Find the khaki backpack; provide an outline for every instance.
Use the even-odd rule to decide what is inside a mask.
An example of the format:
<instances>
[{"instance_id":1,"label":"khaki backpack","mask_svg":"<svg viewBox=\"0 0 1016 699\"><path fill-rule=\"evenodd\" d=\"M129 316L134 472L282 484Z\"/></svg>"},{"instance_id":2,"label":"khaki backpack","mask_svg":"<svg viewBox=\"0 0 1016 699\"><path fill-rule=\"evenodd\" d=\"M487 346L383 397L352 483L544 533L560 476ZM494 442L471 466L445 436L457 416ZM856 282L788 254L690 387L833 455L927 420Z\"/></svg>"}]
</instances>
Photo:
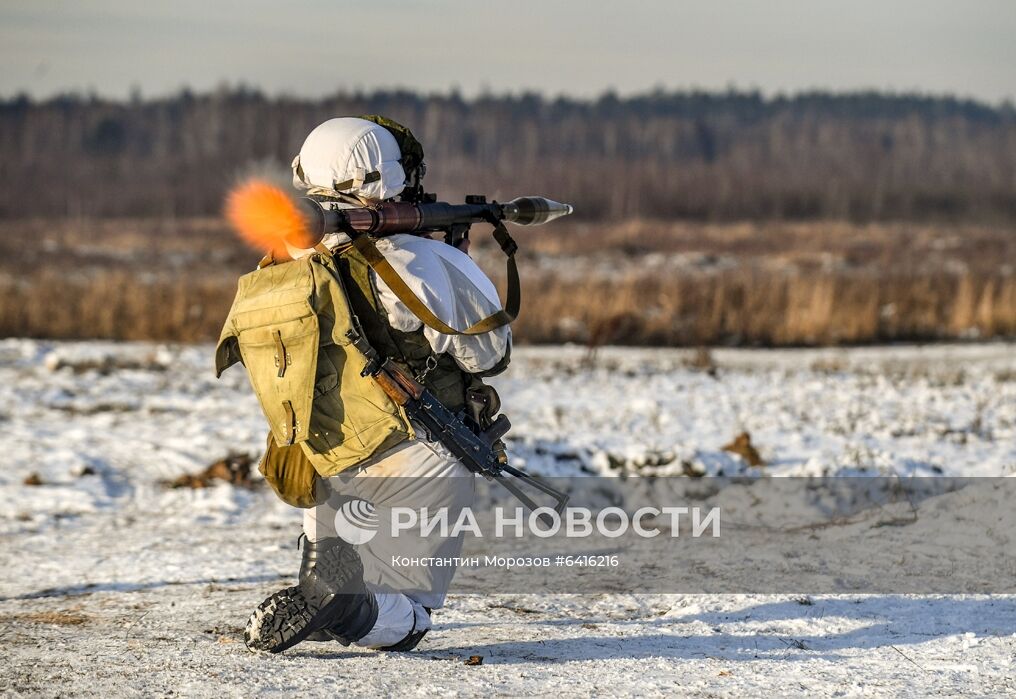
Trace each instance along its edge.
<instances>
[{"instance_id":1,"label":"khaki backpack","mask_svg":"<svg viewBox=\"0 0 1016 699\"><path fill-rule=\"evenodd\" d=\"M242 276L216 349L216 375L241 360L267 420L278 449L268 451L279 458L262 460L262 472L285 501L304 507L313 504L313 494L306 491L307 482L313 490L313 478L294 467L306 459L320 476L329 477L415 436L406 415L373 380L361 375L367 361L352 345L347 333L353 328L352 314L333 256L318 252L302 259L271 264ZM293 479L298 484L273 482ZM298 445L304 457L293 452ZM285 469L289 474L272 473Z\"/></svg>"}]
</instances>

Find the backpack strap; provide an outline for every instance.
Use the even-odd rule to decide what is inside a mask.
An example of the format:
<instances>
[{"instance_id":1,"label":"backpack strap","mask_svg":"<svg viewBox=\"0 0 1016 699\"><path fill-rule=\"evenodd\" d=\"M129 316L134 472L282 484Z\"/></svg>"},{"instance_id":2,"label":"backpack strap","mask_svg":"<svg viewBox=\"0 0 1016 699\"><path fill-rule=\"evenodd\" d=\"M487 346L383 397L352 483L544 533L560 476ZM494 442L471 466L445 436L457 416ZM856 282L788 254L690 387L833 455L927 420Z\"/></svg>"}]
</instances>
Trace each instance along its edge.
<instances>
[{"instance_id":1,"label":"backpack strap","mask_svg":"<svg viewBox=\"0 0 1016 699\"><path fill-rule=\"evenodd\" d=\"M501 221L494 221L494 236L507 258L506 266L508 279L507 300L505 308L492 314L463 330L453 328L437 317L405 282L377 248L373 239L363 234L352 236L352 245L360 253L375 272L388 286L400 301L427 326L443 334L452 335L480 335L509 324L517 317L521 304L520 281L515 257L518 247Z\"/></svg>"}]
</instances>

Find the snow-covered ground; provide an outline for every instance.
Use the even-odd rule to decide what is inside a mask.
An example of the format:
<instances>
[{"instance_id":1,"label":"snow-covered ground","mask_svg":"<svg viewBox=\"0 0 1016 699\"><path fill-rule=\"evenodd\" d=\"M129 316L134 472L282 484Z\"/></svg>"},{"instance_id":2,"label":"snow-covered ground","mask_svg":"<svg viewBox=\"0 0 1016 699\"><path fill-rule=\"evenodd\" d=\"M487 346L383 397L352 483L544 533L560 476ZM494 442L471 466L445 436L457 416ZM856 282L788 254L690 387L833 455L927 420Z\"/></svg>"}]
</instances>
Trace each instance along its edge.
<instances>
[{"instance_id":1,"label":"snow-covered ground","mask_svg":"<svg viewBox=\"0 0 1016 699\"><path fill-rule=\"evenodd\" d=\"M264 423L241 368L214 379L210 348L5 340L0 342L0 691L36 694L244 695L256 692L362 696L384 694L681 694L711 696L782 693L798 695L997 695L1016 692L1016 598L1008 596L582 595L454 595L436 617L436 629L413 654L385 654L308 642L281 656L253 656L242 646L241 629L251 608L272 590L295 579L299 515L266 492L221 484L206 489L167 489L162 482L196 471L233 450L255 455L263 445ZM516 463L543 474L866 474L1006 476L1016 472L1016 345L982 345L793 351L716 350L709 361L688 351L605 349L592 358L582 348L518 348L512 370L496 381L514 425L510 447ZM746 430L767 465L753 470L721 447ZM463 664L473 655L484 658L479 667Z\"/></svg>"}]
</instances>

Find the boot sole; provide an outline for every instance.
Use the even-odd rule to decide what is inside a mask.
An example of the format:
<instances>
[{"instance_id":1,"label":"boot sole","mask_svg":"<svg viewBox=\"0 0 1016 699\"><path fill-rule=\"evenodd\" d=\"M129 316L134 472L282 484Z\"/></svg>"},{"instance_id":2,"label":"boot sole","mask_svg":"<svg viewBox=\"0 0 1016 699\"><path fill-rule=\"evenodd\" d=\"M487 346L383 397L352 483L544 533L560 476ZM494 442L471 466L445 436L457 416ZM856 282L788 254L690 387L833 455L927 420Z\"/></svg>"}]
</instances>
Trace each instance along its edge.
<instances>
[{"instance_id":1,"label":"boot sole","mask_svg":"<svg viewBox=\"0 0 1016 699\"><path fill-rule=\"evenodd\" d=\"M318 580L328 581L327 585L315 585L313 581L276 592L263 601L252 614L245 630L244 639L246 645L251 651L281 652L303 641L316 632L326 627L348 601L350 591L346 589L352 581L362 580L363 572L359 557L351 546L339 546L325 553L317 562Z\"/></svg>"}]
</instances>

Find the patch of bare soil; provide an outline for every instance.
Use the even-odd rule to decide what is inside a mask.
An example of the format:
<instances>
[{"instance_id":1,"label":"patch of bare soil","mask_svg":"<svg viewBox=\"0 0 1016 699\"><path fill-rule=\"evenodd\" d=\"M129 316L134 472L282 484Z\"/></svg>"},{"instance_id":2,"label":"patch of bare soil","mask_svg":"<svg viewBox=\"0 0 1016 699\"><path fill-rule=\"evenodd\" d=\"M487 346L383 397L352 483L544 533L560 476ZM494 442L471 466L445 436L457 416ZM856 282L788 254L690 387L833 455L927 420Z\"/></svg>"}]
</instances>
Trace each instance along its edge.
<instances>
[{"instance_id":1,"label":"patch of bare soil","mask_svg":"<svg viewBox=\"0 0 1016 699\"><path fill-rule=\"evenodd\" d=\"M199 473L193 474L185 474L173 480L163 483L170 488L190 488L194 489L212 487L218 481L223 481L237 487L252 489L258 488L261 482L251 479L251 469L254 462L248 454L230 454L225 458L213 463Z\"/></svg>"},{"instance_id":2,"label":"patch of bare soil","mask_svg":"<svg viewBox=\"0 0 1016 699\"><path fill-rule=\"evenodd\" d=\"M755 447L752 443L750 434L747 432L742 432L730 443L723 446L722 450L738 455L751 466L765 466L765 462Z\"/></svg>"},{"instance_id":3,"label":"patch of bare soil","mask_svg":"<svg viewBox=\"0 0 1016 699\"><path fill-rule=\"evenodd\" d=\"M46 624L62 626L82 626L90 621L89 617L75 610L61 610L59 611L29 612L15 615L15 620L21 622L40 624Z\"/></svg>"}]
</instances>

